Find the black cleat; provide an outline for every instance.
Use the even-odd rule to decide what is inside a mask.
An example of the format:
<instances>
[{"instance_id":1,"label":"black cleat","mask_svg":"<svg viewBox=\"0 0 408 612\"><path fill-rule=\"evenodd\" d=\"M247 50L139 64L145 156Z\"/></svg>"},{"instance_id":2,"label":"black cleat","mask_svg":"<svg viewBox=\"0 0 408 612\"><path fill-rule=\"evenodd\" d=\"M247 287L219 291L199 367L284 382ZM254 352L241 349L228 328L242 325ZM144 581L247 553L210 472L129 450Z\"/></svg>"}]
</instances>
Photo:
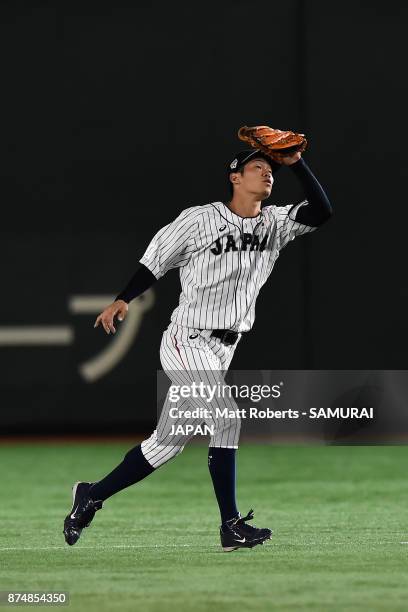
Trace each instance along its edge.
<instances>
[{"instance_id":1,"label":"black cleat","mask_svg":"<svg viewBox=\"0 0 408 612\"><path fill-rule=\"evenodd\" d=\"M253 519L253 512L252 508L244 518L240 514L235 518L227 522L227 526L220 529L221 544L225 553L241 548L251 548L257 545L262 545L265 540L271 539L272 531L266 528L257 528L253 526L245 524L246 521Z\"/></svg>"},{"instance_id":2,"label":"black cleat","mask_svg":"<svg viewBox=\"0 0 408 612\"><path fill-rule=\"evenodd\" d=\"M95 501L90 498L88 494L90 488L93 483L79 481L73 485L72 489L73 503L70 513L66 517L64 521L64 529L63 531L66 543L72 545L76 543L81 535L82 529L89 526L94 517L96 511L102 508L103 502L102 500Z\"/></svg>"}]
</instances>

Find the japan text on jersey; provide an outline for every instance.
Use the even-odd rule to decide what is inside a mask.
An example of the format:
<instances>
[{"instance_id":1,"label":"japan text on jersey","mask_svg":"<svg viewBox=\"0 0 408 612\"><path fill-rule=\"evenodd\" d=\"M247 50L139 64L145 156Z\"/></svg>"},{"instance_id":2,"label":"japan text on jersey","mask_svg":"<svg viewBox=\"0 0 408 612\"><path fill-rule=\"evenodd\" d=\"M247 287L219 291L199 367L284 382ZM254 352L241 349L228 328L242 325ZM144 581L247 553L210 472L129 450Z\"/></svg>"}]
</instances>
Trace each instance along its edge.
<instances>
[{"instance_id":1,"label":"japan text on jersey","mask_svg":"<svg viewBox=\"0 0 408 612\"><path fill-rule=\"evenodd\" d=\"M242 217L234 213L221 201L187 208L173 221L158 231L151 241L140 261L159 279L171 268L180 268L181 292L178 305L171 315L171 320L182 326L206 329L228 329L240 332L250 331L255 317L255 302L261 288L269 277L281 249L297 236L310 232L317 228L298 223L295 218L299 207L309 204L306 199L297 204L280 207L273 205L263 207L257 217Z\"/></svg>"}]
</instances>

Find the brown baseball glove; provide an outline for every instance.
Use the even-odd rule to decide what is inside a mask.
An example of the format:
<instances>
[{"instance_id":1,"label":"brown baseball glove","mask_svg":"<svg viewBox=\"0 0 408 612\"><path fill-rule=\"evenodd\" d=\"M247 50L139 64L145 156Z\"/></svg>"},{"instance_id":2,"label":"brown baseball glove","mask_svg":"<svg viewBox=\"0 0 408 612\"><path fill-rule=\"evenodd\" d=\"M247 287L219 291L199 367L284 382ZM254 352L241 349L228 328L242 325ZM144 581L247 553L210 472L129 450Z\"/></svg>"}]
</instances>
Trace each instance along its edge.
<instances>
[{"instance_id":1,"label":"brown baseball glove","mask_svg":"<svg viewBox=\"0 0 408 612\"><path fill-rule=\"evenodd\" d=\"M281 164L283 157L289 156L299 151L302 152L306 149L307 141L304 135L290 131L283 131L278 129L274 129L268 126L258 126L250 127L244 126L239 129L238 134L239 139L248 143L255 149L259 149L273 160Z\"/></svg>"}]
</instances>

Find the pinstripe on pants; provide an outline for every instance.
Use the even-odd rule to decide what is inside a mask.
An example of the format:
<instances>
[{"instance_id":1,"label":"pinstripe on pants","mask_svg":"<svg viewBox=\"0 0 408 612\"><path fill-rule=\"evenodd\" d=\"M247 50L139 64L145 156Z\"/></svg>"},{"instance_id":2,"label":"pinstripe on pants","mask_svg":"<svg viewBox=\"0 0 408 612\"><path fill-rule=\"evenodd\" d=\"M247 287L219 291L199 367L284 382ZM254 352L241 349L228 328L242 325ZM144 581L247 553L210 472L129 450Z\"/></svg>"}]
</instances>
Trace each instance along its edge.
<instances>
[{"instance_id":1,"label":"pinstripe on pants","mask_svg":"<svg viewBox=\"0 0 408 612\"><path fill-rule=\"evenodd\" d=\"M160 350L160 356L162 367L174 385L183 385L202 382L207 385L215 385L224 382L223 375L227 371L242 334L234 345L224 345L219 338L211 337L211 330L199 330L195 328L183 327L172 321L163 334ZM177 402L170 402L168 393L156 428L150 437L142 442L141 447L145 457L153 467L157 468L181 452L192 435L181 434L175 435L170 432L172 426L191 424L195 426L202 423L203 419L185 418L170 418L169 411L170 407L180 410L206 409L212 414L204 420L207 425L212 427L213 433L210 439L210 446L229 448L237 448L241 422L237 415L233 418L216 415L216 409L228 409L228 415L232 409L235 413L239 409L234 399L228 396L220 397L216 394L211 402L207 402L205 397L180 398Z\"/></svg>"}]
</instances>

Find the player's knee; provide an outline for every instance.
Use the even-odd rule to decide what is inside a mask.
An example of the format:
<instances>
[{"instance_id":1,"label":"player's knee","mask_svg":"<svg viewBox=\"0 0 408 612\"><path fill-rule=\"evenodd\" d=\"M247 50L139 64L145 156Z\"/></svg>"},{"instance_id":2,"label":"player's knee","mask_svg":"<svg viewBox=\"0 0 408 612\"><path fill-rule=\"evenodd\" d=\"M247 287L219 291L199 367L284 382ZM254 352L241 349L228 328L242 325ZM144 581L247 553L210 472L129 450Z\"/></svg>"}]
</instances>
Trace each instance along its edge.
<instances>
[{"instance_id":1,"label":"player's knee","mask_svg":"<svg viewBox=\"0 0 408 612\"><path fill-rule=\"evenodd\" d=\"M217 432L224 431L235 431L239 434L241 427L241 418L237 416L236 418L229 418L222 421L217 428Z\"/></svg>"},{"instance_id":2,"label":"player's knee","mask_svg":"<svg viewBox=\"0 0 408 612\"><path fill-rule=\"evenodd\" d=\"M183 451L185 444L180 442L177 444L169 443L169 438L161 435L155 430L152 435L141 443L141 449L146 460L155 468L157 468L166 463L177 456Z\"/></svg>"},{"instance_id":3,"label":"player's knee","mask_svg":"<svg viewBox=\"0 0 408 612\"><path fill-rule=\"evenodd\" d=\"M153 467L157 468L173 459L180 454L183 450L185 446L178 446L174 445L172 446L158 446L147 454L146 458Z\"/></svg>"},{"instance_id":4,"label":"player's knee","mask_svg":"<svg viewBox=\"0 0 408 612\"><path fill-rule=\"evenodd\" d=\"M174 458L182 453L184 449L184 446L176 446L172 448L172 457L170 458Z\"/></svg>"},{"instance_id":5,"label":"player's knee","mask_svg":"<svg viewBox=\"0 0 408 612\"><path fill-rule=\"evenodd\" d=\"M184 450L184 444L169 444L169 440L162 440L158 437L156 431L149 439L142 442L141 447L143 453L146 460L155 468L159 467L179 455Z\"/></svg>"},{"instance_id":6,"label":"player's knee","mask_svg":"<svg viewBox=\"0 0 408 612\"><path fill-rule=\"evenodd\" d=\"M237 417L238 418L231 418L225 419L216 425L212 439L217 441L217 446L220 441L224 443L228 442L232 445L236 445L238 441L240 433L241 425L241 418Z\"/></svg>"}]
</instances>

